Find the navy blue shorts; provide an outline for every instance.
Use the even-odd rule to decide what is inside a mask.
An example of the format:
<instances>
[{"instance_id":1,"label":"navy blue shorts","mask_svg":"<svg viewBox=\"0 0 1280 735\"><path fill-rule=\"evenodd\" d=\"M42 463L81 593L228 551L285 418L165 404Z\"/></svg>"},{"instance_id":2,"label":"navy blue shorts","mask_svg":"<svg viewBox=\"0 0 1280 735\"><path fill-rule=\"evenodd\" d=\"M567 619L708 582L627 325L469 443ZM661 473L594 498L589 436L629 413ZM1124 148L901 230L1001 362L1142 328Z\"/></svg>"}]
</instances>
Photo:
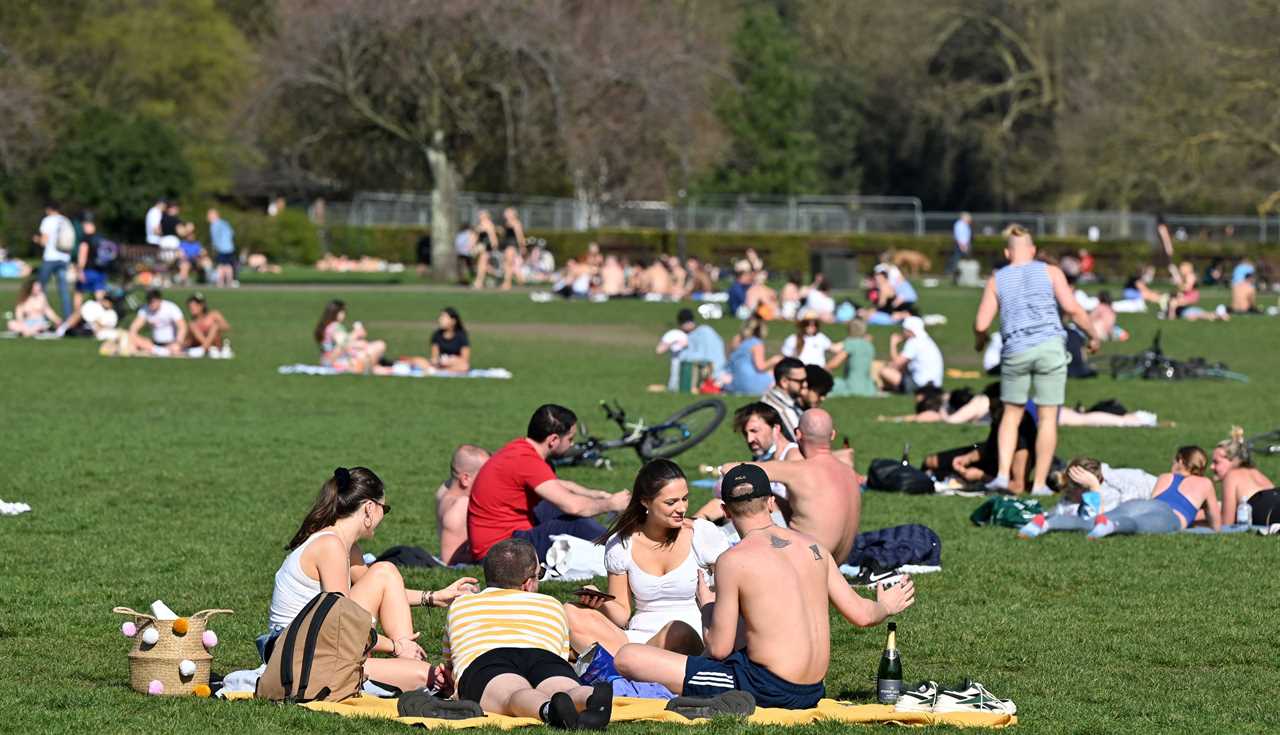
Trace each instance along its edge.
<instances>
[{"instance_id":1,"label":"navy blue shorts","mask_svg":"<svg viewBox=\"0 0 1280 735\"><path fill-rule=\"evenodd\" d=\"M237 264L236 252L231 252L227 253L215 253L215 262L219 265L224 265L233 266Z\"/></svg>"},{"instance_id":2,"label":"navy blue shorts","mask_svg":"<svg viewBox=\"0 0 1280 735\"><path fill-rule=\"evenodd\" d=\"M98 291L105 291L107 288L107 278L105 272L92 268L86 268L83 273L83 281L77 284L77 290L82 293L94 293Z\"/></svg>"},{"instance_id":3,"label":"navy blue shorts","mask_svg":"<svg viewBox=\"0 0 1280 735\"><path fill-rule=\"evenodd\" d=\"M745 650L738 650L722 661L704 657L688 657L682 691L683 696L704 697L713 697L729 690L738 690L751 693L755 698L758 706L792 709L808 709L814 707L825 694L825 688L822 682L804 685L795 684L779 677L764 667L750 661L747 657Z\"/></svg>"}]
</instances>

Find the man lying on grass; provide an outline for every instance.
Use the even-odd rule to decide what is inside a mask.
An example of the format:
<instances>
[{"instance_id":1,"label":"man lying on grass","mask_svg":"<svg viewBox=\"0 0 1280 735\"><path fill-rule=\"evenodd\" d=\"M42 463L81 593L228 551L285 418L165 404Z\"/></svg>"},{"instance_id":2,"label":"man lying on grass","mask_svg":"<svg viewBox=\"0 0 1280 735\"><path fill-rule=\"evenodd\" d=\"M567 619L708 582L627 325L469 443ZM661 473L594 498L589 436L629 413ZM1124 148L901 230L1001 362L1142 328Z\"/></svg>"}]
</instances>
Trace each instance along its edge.
<instances>
[{"instance_id":1,"label":"man lying on grass","mask_svg":"<svg viewBox=\"0 0 1280 735\"><path fill-rule=\"evenodd\" d=\"M508 539L493 545L484 559L485 590L455 600L448 614L444 643L444 655L456 678L458 698L478 702L485 713L538 718L551 726L564 729L605 729L612 712L612 686L606 682L595 687L582 686L567 660L569 650L569 631L564 608L556 599L537 592L541 569L534 546L524 539Z\"/></svg>"},{"instance_id":2,"label":"man lying on grass","mask_svg":"<svg viewBox=\"0 0 1280 735\"><path fill-rule=\"evenodd\" d=\"M856 595L841 575L830 553L811 536L775 525L770 516L775 502L767 475L758 466L743 464L731 470L724 479L724 508L743 540L718 558L715 575L716 591L713 595L700 574L698 597L704 611L706 655L693 658L637 643L621 647L615 659L618 672L633 680L659 682L680 696L713 697L733 689L752 693L758 706L802 709L814 707L825 694L823 682L830 660L830 634L827 602L831 601L846 619L862 628L875 625L914 604L914 584L908 576L898 586L878 588L876 602ZM735 651L740 619L745 624L746 648Z\"/></svg>"}]
</instances>

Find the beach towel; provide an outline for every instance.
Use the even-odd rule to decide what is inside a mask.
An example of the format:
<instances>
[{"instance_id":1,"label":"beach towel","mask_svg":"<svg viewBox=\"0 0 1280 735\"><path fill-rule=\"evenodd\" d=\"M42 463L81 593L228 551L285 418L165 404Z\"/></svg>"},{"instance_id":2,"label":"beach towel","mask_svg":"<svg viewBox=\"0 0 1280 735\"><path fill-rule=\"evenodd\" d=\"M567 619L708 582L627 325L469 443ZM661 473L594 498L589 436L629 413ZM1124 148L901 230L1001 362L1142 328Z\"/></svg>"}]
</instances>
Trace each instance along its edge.
<instances>
[{"instance_id":1,"label":"beach towel","mask_svg":"<svg viewBox=\"0 0 1280 735\"><path fill-rule=\"evenodd\" d=\"M760 708L746 720L749 724L789 726L825 721L859 724L946 725L961 727L1001 728L1017 724L1016 715L988 713L959 713L895 712L892 705L844 703L824 698L813 709L795 710ZM352 717L368 717L394 720L406 725L433 728L467 729L481 727L496 727L502 729L544 725L539 719L489 714L482 718L447 720L413 717L398 717L398 700L359 696L340 702L313 702L299 705L312 710ZM708 721L691 720L665 709L666 701L623 697L614 699L612 722L647 721L686 725L702 724ZM251 699L252 693L237 693L226 696L228 700Z\"/></svg>"},{"instance_id":2,"label":"beach towel","mask_svg":"<svg viewBox=\"0 0 1280 735\"><path fill-rule=\"evenodd\" d=\"M394 377L426 378L477 378L508 379L512 378L512 373L504 368L482 368L472 369L464 373L430 373L399 363L387 374ZM297 375L328 376L348 374L353 373L324 366L298 363L291 365L283 365L278 368L278 373L282 375Z\"/></svg>"}]
</instances>

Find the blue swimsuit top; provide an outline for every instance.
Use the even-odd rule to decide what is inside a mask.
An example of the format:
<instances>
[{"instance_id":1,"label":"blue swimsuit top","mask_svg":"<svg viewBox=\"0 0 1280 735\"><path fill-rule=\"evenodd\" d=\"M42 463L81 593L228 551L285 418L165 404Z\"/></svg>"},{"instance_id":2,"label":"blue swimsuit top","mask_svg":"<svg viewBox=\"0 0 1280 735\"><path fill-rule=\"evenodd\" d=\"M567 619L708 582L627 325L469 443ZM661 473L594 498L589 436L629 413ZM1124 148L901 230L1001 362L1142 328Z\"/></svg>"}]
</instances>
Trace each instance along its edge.
<instances>
[{"instance_id":1,"label":"blue swimsuit top","mask_svg":"<svg viewBox=\"0 0 1280 735\"><path fill-rule=\"evenodd\" d=\"M1165 503L1175 512L1184 518L1188 527L1193 524L1197 513L1197 507L1177 489L1186 476L1174 473L1172 481L1168 488L1154 499Z\"/></svg>"}]
</instances>

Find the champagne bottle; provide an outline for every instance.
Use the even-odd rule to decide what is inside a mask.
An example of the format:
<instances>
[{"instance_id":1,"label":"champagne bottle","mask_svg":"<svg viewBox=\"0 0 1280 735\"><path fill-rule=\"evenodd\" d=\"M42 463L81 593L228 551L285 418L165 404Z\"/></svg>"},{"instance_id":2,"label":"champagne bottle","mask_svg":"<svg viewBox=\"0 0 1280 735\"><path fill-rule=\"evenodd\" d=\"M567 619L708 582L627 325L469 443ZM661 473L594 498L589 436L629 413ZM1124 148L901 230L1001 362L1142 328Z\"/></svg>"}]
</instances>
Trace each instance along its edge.
<instances>
[{"instance_id":1,"label":"champagne bottle","mask_svg":"<svg viewBox=\"0 0 1280 735\"><path fill-rule=\"evenodd\" d=\"M888 626L887 642L880 661L877 676L877 697L879 702L883 704L895 704L899 698L903 685L902 676L901 659L896 646L896 623L890 622Z\"/></svg>"}]
</instances>

